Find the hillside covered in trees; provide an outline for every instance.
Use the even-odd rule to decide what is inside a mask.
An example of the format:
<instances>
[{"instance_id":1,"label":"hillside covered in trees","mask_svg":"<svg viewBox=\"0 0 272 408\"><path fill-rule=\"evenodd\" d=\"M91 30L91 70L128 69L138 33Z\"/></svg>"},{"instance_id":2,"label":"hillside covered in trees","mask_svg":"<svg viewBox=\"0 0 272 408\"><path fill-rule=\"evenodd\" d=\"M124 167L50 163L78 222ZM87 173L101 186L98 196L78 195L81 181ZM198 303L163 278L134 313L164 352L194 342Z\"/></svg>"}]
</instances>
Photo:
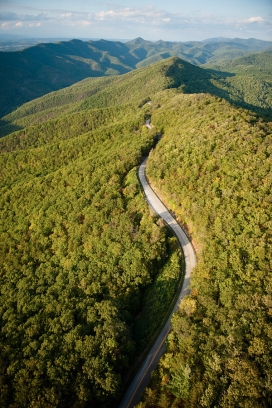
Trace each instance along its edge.
<instances>
[{"instance_id":1,"label":"hillside covered in trees","mask_svg":"<svg viewBox=\"0 0 272 408\"><path fill-rule=\"evenodd\" d=\"M224 76L220 81L221 87L231 95L230 101L243 107L258 112L260 115L265 116L271 119L272 103L272 51L263 51L238 58L225 60L222 61L213 65L209 63L205 64L205 68L211 68L216 71L217 74Z\"/></svg>"},{"instance_id":2,"label":"hillside covered in trees","mask_svg":"<svg viewBox=\"0 0 272 408\"><path fill-rule=\"evenodd\" d=\"M155 71L153 78L146 77L144 71L140 69L123 78L127 78L131 87L131 78L137 78L137 84L134 80L132 91L128 93L122 77L116 76L93 78L89 78L79 82L71 87L65 88L57 92L52 92L40 98L25 104L0 119L0 138L16 130L22 129L30 124L34 124L84 109L93 108L113 106L118 107L131 100L143 100L155 92L166 86L179 88L181 92L190 94L202 92L222 97L237 106L252 110L267 119L272 119L272 75L270 67L272 63L272 51L268 51L250 55L244 58L230 60L215 66L207 64L204 69L191 64L185 61L179 64L182 69L175 69L176 65L166 70L168 84L164 85L160 77L157 80ZM153 70L152 65L148 69Z\"/></svg>"},{"instance_id":3,"label":"hillside covered in trees","mask_svg":"<svg viewBox=\"0 0 272 408\"><path fill-rule=\"evenodd\" d=\"M159 221L148 212L136 175L136 166L153 145L156 134L143 127L145 107L138 107L142 101L136 98L137 104L120 107L108 106L101 92L104 108L94 108L88 99L76 112L35 125L1 139L1 334L1 406L13 407L46 406L108 406L119 398L123 390L124 379L138 354L145 348L158 326L172 299L181 276L181 256L176 241ZM169 82L163 71L172 65L169 61L166 65L143 70L142 77L149 81L154 73L162 89ZM133 74L123 80L123 86L137 86L139 78Z\"/></svg>"},{"instance_id":4,"label":"hillside covered in trees","mask_svg":"<svg viewBox=\"0 0 272 408\"><path fill-rule=\"evenodd\" d=\"M198 264L193 276L191 292L173 319L173 330L168 339L168 350L141 407L230 407L269 407L271 403L271 250L271 124L256 113L230 104L232 96L218 84L222 78L210 70L201 69L177 58L170 58L119 76L87 79L66 89L46 95L21 107L4 118L0 143L1 187L0 362L0 405L7 408L46 407L98 407L117 406L126 386L127 375L135 360L148 344L167 310L182 276L182 255L175 239L147 207L136 175L137 165L151 151L147 169L149 179L190 235L197 252ZM151 130L143 126L148 116L155 127ZM158 134L163 136L157 144Z\"/></svg>"},{"instance_id":5,"label":"hillside covered in trees","mask_svg":"<svg viewBox=\"0 0 272 408\"><path fill-rule=\"evenodd\" d=\"M85 41L77 40L43 43L19 51L9 52L0 52L0 84L1 88L0 101L0 118L24 103L56 90L69 86L85 78L118 75L123 74L161 60L174 56L196 65L201 65L207 63L214 63L235 58L262 51L272 50L272 42L253 39L231 39L209 40L202 42L193 41L184 43L160 41L155 42L147 41L141 38L137 38L127 42L99 40L93 41Z\"/></svg>"},{"instance_id":6,"label":"hillside covered in trees","mask_svg":"<svg viewBox=\"0 0 272 408\"><path fill-rule=\"evenodd\" d=\"M272 403L271 383L272 355L271 309L272 305L271 243L271 172L272 126L248 111L235 108L225 102L204 94L194 95L177 95L167 102L164 112L154 112L153 121L164 129L164 137L148 159L147 174L154 187L163 196L165 201L181 223L186 225L197 250L198 261L191 283L191 293L180 306L172 321L172 331L167 342L167 352L161 361L159 369L153 378L153 385L146 393L145 401L139 404L138 408L163 407L270 407Z\"/></svg>"}]
</instances>

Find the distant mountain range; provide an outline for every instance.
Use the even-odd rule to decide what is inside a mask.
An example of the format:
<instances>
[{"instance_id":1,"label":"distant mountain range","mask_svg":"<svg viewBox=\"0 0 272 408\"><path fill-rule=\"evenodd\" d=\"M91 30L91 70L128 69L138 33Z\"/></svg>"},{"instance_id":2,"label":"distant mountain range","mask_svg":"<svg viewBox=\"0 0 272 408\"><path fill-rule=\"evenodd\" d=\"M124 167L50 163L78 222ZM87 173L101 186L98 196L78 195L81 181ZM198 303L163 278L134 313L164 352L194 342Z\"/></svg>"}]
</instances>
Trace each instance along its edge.
<instances>
[{"instance_id":1,"label":"distant mountain range","mask_svg":"<svg viewBox=\"0 0 272 408\"><path fill-rule=\"evenodd\" d=\"M156 42L147 41L141 38L126 42L101 40L97 41L87 41L75 40L52 43L42 43L20 51L10 52L0 52L0 84L1 88L0 105L0 117L5 115L24 103L48 93L71 85L88 77L112 76L122 74L172 56L176 56L194 65L213 64L254 53L272 49L272 42L250 39L212 39L202 42L170 42L161 40Z\"/></svg>"}]
</instances>

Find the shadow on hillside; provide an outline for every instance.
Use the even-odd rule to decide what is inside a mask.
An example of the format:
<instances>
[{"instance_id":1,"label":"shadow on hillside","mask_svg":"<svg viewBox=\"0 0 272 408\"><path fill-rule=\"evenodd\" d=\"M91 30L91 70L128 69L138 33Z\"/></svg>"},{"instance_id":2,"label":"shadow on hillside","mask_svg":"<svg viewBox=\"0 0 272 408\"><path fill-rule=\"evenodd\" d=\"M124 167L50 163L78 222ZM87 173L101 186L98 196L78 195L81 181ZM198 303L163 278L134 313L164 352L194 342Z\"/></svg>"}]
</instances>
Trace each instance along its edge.
<instances>
[{"instance_id":1,"label":"shadow on hillside","mask_svg":"<svg viewBox=\"0 0 272 408\"><path fill-rule=\"evenodd\" d=\"M167 76L171 78L169 88L176 88L180 87L184 93L192 94L193 93L207 93L218 97L223 98L233 105L245 109L252 111L266 120L272 120L271 112L267 109L251 104L249 104L242 100L234 99L230 91L230 92L219 85L225 78L237 75L233 73L205 69L192 65L182 60L177 59L174 64L170 66L166 73Z\"/></svg>"},{"instance_id":2,"label":"shadow on hillside","mask_svg":"<svg viewBox=\"0 0 272 408\"><path fill-rule=\"evenodd\" d=\"M212 75L223 78L229 77L233 77L237 74L225 71L219 71L212 69L203 68L201 69L205 69L205 71L210 73Z\"/></svg>"},{"instance_id":3,"label":"shadow on hillside","mask_svg":"<svg viewBox=\"0 0 272 408\"><path fill-rule=\"evenodd\" d=\"M0 119L0 138L5 136L11 133L22 129L22 127L17 126L7 121Z\"/></svg>"}]
</instances>

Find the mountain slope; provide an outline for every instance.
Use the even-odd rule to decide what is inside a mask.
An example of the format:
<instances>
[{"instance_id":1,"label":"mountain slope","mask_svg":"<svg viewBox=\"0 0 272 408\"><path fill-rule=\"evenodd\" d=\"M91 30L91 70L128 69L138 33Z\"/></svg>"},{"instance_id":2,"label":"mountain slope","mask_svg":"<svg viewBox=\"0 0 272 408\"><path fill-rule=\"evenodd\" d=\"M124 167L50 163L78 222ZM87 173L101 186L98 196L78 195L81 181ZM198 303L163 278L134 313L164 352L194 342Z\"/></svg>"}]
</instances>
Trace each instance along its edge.
<instances>
[{"instance_id":1,"label":"mountain slope","mask_svg":"<svg viewBox=\"0 0 272 408\"><path fill-rule=\"evenodd\" d=\"M247 70L247 72L252 70L252 73L258 74L262 73L267 74L265 73L271 74L271 68L272 50L269 50L256 53L252 53L246 56L220 62L216 64L209 63L204 66L207 67L212 66L218 70L238 73L242 73L243 70Z\"/></svg>"},{"instance_id":2,"label":"mountain slope","mask_svg":"<svg viewBox=\"0 0 272 408\"><path fill-rule=\"evenodd\" d=\"M264 51L255 54L251 54L244 57L224 61L215 65L210 64L206 64L205 67L214 69L217 73L222 72L223 76L225 72L229 73L222 79L220 81L222 88L232 95L232 100L248 109L254 109L259 113L271 119L272 105L272 51Z\"/></svg>"},{"instance_id":3,"label":"mountain slope","mask_svg":"<svg viewBox=\"0 0 272 408\"><path fill-rule=\"evenodd\" d=\"M17 406L86 407L90 405L97 407L115 406L124 389L126 374L135 359L146 346L158 328L181 278L181 254L175 239L155 217L151 217L137 180L136 167L140 160L154 146L156 134L142 126L149 106L139 106L142 101L142 81L155 73L154 68L143 77L134 77L134 88L130 90L131 77L124 77L122 85L135 103L134 108L120 105L114 106L111 100L101 97L103 108L97 93L97 107L80 106L76 106L75 112L33 125L1 139L1 217L0 334L0 405L6 407ZM155 90L160 93L169 80L161 73ZM148 299L154 299L151 308Z\"/></svg>"},{"instance_id":4,"label":"mountain slope","mask_svg":"<svg viewBox=\"0 0 272 408\"><path fill-rule=\"evenodd\" d=\"M217 77L215 73L210 73L200 68L174 57L163 61L156 64L133 71L124 75L106 78L87 79L66 89L46 95L39 99L24 105L9 115L3 118L4 123L8 124L2 130L2 132L13 127L24 127L28 125L52 118L56 115L75 112L82 109L99 108L120 105L130 105L135 107L159 91L168 88L176 88L180 92L185 92L189 93L198 92L206 92L227 97L227 93L216 87L212 80ZM130 92L126 92L129 88Z\"/></svg>"},{"instance_id":5,"label":"mountain slope","mask_svg":"<svg viewBox=\"0 0 272 408\"><path fill-rule=\"evenodd\" d=\"M8 408L44 406L63 408L117 406L124 391L128 371L158 328L182 276L183 259L175 240L147 207L137 179L136 166L153 149L148 162L147 174L193 239L199 259L190 296L180 314L173 321L174 332L169 338L169 349L162 363L162 382L157 381L158 393L148 392L156 406L184 405L190 407L210 405L255 407L270 406L271 340L270 320L271 272L270 230L271 226L271 124L249 111L233 106L216 93L220 92L217 75L176 58L171 58L120 76L89 79L29 103L10 115L10 126L22 128L0 139L1 180L0 275L0 405ZM155 127L150 131L143 125L148 116Z\"/></svg>"},{"instance_id":6,"label":"mountain slope","mask_svg":"<svg viewBox=\"0 0 272 408\"><path fill-rule=\"evenodd\" d=\"M203 92L218 96L245 108L250 109L267 118L271 118L272 99L271 88L271 74L268 68L266 75L262 76L264 68L258 77L254 74L250 75L244 70L232 74L221 70L204 69L193 65L176 57L172 57L156 64L138 69L121 76L86 79L72 86L56 92L50 93L32 102L27 103L10 114L2 118L0 122L0 135L2 136L31 124L39 123L68 113L72 114L82 109L95 108L101 108L119 105L126 105L133 109L135 105L142 103L160 90L168 88L176 88L178 92L189 93ZM268 62L271 58L271 53L267 52L263 54ZM258 66L251 66L251 70L258 70ZM258 58L263 58L261 52ZM127 92L128 88L132 92Z\"/></svg>"},{"instance_id":7,"label":"mountain slope","mask_svg":"<svg viewBox=\"0 0 272 408\"><path fill-rule=\"evenodd\" d=\"M120 58L123 53L123 43L110 43L112 54L108 54L105 50L105 41L100 42L100 49L96 49L96 42L94 45L78 40L71 40L73 41L50 44L40 44L30 48L20 51L8 53L0 52L1 70L0 82L2 89L1 98L2 114L27 101L36 98L49 92L71 85L87 77L96 77L111 74L119 74L132 70L132 66L127 66L125 61L120 61L116 56L118 48Z\"/></svg>"},{"instance_id":8,"label":"mountain slope","mask_svg":"<svg viewBox=\"0 0 272 408\"><path fill-rule=\"evenodd\" d=\"M198 262L192 278L191 293L183 303L172 321L173 330L168 339L166 353L153 377L153 384L147 389L144 400L137 407L141 408L162 406L192 408L197 407L270 407L272 403L270 381L270 373L272 369L271 300L272 277L271 270L271 181L272 123L264 123L245 110L236 108L209 95L176 95L166 102L163 111L154 111L152 121L164 130L164 136L147 161L147 175L154 188L164 197L164 201L182 224L186 226L197 250Z\"/></svg>"},{"instance_id":9,"label":"mountain slope","mask_svg":"<svg viewBox=\"0 0 272 408\"><path fill-rule=\"evenodd\" d=\"M175 43L162 41L152 42L139 38L132 41L125 43L104 40L84 42L79 40L74 40L66 42L41 44L16 52L0 52L0 83L2 91L0 97L0 117L26 102L50 92L73 84L85 78L109 75L118 75L149 64L172 56L176 56L196 65L200 65L210 61L244 55L253 52L271 48L271 42L252 40L223 40L219 42L197 42Z\"/></svg>"}]
</instances>

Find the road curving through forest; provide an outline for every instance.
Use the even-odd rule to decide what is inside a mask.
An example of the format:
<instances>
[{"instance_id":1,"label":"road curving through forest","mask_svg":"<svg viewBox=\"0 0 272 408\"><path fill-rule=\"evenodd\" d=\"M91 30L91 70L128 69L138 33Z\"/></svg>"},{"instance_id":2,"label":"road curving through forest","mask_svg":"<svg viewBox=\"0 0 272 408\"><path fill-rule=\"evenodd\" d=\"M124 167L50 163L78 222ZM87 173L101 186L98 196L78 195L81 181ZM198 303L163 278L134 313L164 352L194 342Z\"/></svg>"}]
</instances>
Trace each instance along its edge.
<instances>
[{"instance_id":1,"label":"road curving through forest","mask_svg":"<svg viewBox=\"0 0 272 408\"><path fill-rule=\"evenodd\" d=\"M176 302L170 315L167 321L139 370L127 391L119 407L120 408L133 408L139 401L144 391L150 380L151 373L156 367L160 358L165 350L164 342L170 330L172 314L177 310L179 305L183 298L188 292L188 288L192 269L193 269L196 263L196 259L194 250L187 236L181 227L173 217L150 186L146 178L145 172L147 159L147 157L139 167L138 173L139 179L145 194L147 202L158 215L165 221L175 234L183 250L185 261L185 275L182 287Z\"/></svg>"}]
</instances>

